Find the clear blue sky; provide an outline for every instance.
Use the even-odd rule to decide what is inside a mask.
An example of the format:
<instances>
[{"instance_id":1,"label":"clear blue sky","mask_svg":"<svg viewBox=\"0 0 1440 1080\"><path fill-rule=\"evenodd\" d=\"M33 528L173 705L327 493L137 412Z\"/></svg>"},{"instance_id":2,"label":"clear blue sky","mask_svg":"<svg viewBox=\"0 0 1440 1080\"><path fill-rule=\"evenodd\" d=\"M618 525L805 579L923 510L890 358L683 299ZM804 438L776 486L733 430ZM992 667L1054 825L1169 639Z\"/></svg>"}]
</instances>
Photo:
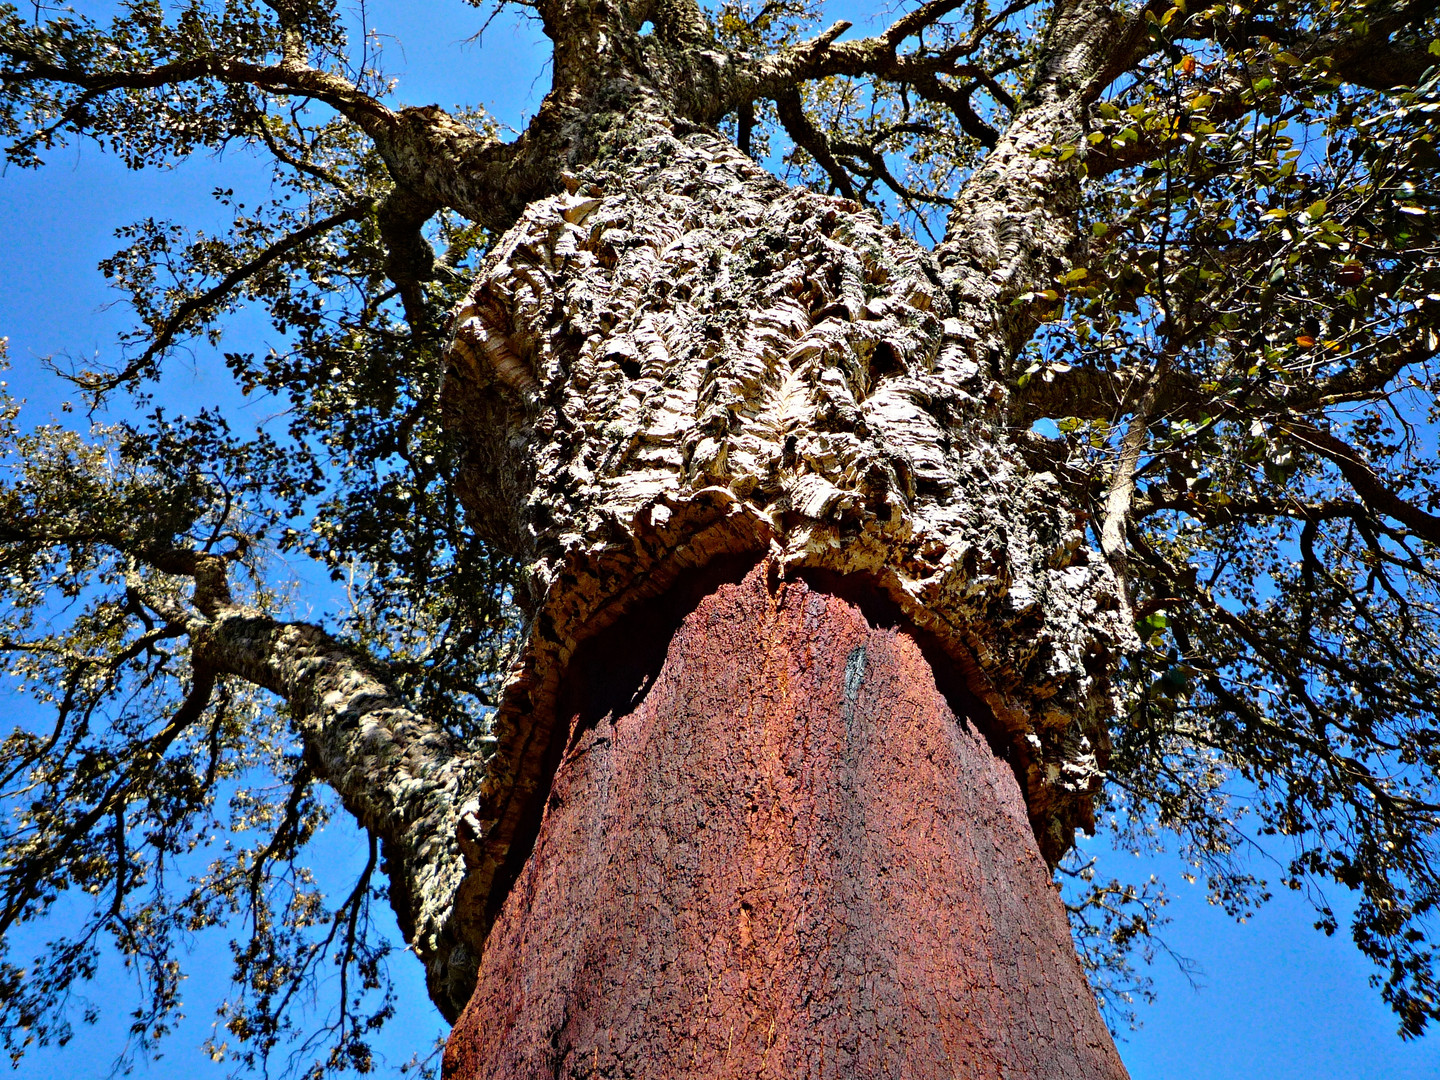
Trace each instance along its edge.
<instances>
[{"instance_id":1,"label":"clear blue sky","mask_svg":"<svg viewBox=\"0 0 1440 1080\"><path fill-rule=\"evenodd\" d=\"M1160 1002L1140 1010L1143 1029L1127 1034L1120 1051L1136 1080L1263 1077L1269 1080L1384 1077L1390 1080L1433 1080L1440 1075L1440 1035L1405 1044L1396 1037L1394 1019L1366 982L1371 970L1342 933L1328 940L1310 928L1310 910L1293 895L1279 896L1246 925L1237 926L1182 879L1179 862L1110 853L1102 838L1092 844L1110 862L1106 872L1141 880L1153 871L1177 892L1166 940L1201 968L1203 988L1194 991L1167 960L1153 967ZM191 161L168 173L128 174L90 145L55 154L41 174L10 171L0 181L0 251L5 252L0 292L0 336L10 337L11 389L30 400L29 420L38 423L59 407L60 395L38 362L51 354L115 356L114 335L125 319L95 266L118 247L113 229L148 213L202 225L212 212L209 191L255 168L241 156ZM467 43L486 15L455 0L404 3L369 1L368 24L386 36L386 61L405 103L482 104L504 122L520 127L548 85L536 26L503 19L488 31L483 47ZM70 1047L29 1058L16 1075L27 1080L63 1075L83 1080L105 1076L123 1038L123 972L109 970L90 995L103 1006L116 1002L97 1031L82 1030ZM209 1031L212 996L229 965L219 941L197 957L187 995L190 1019L159 1062L138 1074L169 1078L224 1075L197 1051ZM388 1030L384 1049L394 1065L423 1050L442 1026L424 996L417 963L400 956L402 1012ZM179 365L166 387L170 412L226 397L224 372L203 349ZM328 861L339 870L359 859L358 837L338 827L325 840ZM227 347L263 348L265 327L251 320L238 325ZM848 1L828 10L865 28L867 7ZM315 605L324 614L323 588Z\"/></svg>"}]
</instances>

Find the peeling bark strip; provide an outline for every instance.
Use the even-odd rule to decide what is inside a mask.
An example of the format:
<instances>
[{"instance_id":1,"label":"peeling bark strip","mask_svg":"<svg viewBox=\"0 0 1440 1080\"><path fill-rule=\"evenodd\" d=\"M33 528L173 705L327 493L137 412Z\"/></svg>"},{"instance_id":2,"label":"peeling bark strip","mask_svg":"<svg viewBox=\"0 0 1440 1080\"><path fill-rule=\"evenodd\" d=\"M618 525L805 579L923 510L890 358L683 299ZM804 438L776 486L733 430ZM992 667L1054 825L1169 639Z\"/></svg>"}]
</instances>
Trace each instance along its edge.
<instances>
[{"instance_id":1,"label":"peeling bark strip","mask_svg":"<svg viewBox=\"0 0 1440 1080\"><path fill-rule=\"evenodd\" d=\"M500 752L487 779L469 895L498 901L526 805L543 796L545 748L560 674L579 643L685 572L726 554L774 552L787 576L809 568L865 577L942 643L1002 732L1045 857L1056 861L1090 817L1112 704L1105 669L1132 633L1113 576L1089 550L1052 477L1027 471L1000 422L998 384L968 327L955 319L930 254L852 203L786 188L712 133L653 131L572 184L573 192L534 204L496 250L456 318L444 397L450 426L469 440L469 463L460 488L473 520L497 543L529 560L534 613L528 644L499 714Z\"/></svg>"},{"instance_id":2,"label":"peeling bark strip","mask_svg":"<svg viewBox=\"0 0 1440 1080\"><path fill-rule=\"evenodd\" d=\"M1123 1078L1125 1074L1070 946L1065 915L1035 843L1014 776L938 691L929 664L909 634L876 627L852 604L794 581L769 589L764 565L705 596L679 627L650 613L620 624L573 663L560 698L569 734L534 851L492 931L475 994L451 1036L444 1063L447 1078L642 1076L774 1077Z\"/></svg>"}]
</instances>

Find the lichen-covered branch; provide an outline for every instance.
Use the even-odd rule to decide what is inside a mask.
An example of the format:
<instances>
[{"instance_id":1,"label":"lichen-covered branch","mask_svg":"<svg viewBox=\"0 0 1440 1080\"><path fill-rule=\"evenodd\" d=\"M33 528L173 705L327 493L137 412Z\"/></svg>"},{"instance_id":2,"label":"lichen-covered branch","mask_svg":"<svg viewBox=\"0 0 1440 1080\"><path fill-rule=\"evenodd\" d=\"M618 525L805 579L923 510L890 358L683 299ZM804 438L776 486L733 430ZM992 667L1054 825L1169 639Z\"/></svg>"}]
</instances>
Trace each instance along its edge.
<instances>
[{"instance_id":1,"label":"lichen-covered branch","mask_svg":"<svg viewBox=\"0 0 1440 1080\"><path fill-rule=\"evenodd\" d=\"M1015 302L1025 292L1046 289L1070 264L1076 252L1083 154L1062 158L1046 149L1082 143L1090 103L1147 45L1141 13L1121 14L1105 4L1084 0L1055 6L1035 78L1009 125L956 199L938 257L959 304L957 314L967 326L974 358L1007 378L1013 374L1010 365L1038 326L1038 316L1032 307Z\"/></svg>"},{"instance_id":2,"label":"lichen-covered branch","mask_svg":"<svg viewBox=\"0 0 1440 1080\"><path fill-rule=\"evenodd\" d=\"M455 901L466 869L461 843L469 833L464 821L487 773L482 755L415 711L391 685L381 664L312 624L282 621L233 601L227 581L227 558L183 548L151 547L139 556L156 570L193 579L192 614L145 594L142 585L132 586L150 605L190 636L195 668L212 687L217 676L235 676L275 694L285 703L313 774L332 788L361 827L381 842L391 901L406 941L425 965L430 995L447 1018L453 1019L468 998L484 933Z\"/></svg>"},{"instance_id":3,"label":"lichen-covered branch","mask_svg":"<svg viewBox=\"0 0 1440 1080\"><path fill-rule=\"evenodd\" d=\"M413 711L388 684L375 663L311 624L280 622L253 610L230 607L191 627L197 662L218 673L239 676L280 696L285 701L314 773L333 788L361 826L381 841L391 900L406 940L425 965L430 993L440 1010L452 1019L467 1000L479 957L474 927L464 925L455 901L465 867L459 837L466 804L479 791L485 772L481 755Z\"/></svg>"}]
</instances>

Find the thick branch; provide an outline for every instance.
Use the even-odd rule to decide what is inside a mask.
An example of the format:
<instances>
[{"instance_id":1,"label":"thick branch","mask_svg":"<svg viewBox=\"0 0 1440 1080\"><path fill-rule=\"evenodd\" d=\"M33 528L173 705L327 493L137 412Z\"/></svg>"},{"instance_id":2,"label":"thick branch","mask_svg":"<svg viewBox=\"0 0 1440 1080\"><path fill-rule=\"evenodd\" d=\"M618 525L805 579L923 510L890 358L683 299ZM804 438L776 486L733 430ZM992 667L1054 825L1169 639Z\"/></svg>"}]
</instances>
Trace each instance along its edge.
<instances>
[{"instance_id":1,"label":"thick branch","mask_svg":"<svg viewBox=\"0 0 1440 1080\"><path fill-rule=\"evenodd\" d=\"M310 97L331 106L379 142L398 122L396 113L339 76L289 60L273 66L219 57L198 57L138 70L99 72L64 67L50 62L41 54L9 44L0 46L0 55L25 67L0 74L5 83L51 82L78 87L89 93L81 101L118 90L148 90L181 83L209 79L232 85L250 85L268 92Z\"/></svg>"},{"instance_id":2,"label":"thick branch","mask_svg":"<svg viewBox=\"0 0 1440 1080\"><path fill-rule=\"evenodd\" d=\"M696 0L651 0L647 15L653 20L657 35L672 43L680 45L708 45L711 41L711 31L703 12Z\"/></svg>"},{"instance_id":3,"label":"thick branch","mask_svg":"<svg viewBox=\"0 0 1440 1080\"><path fill-rule=\"evenodd\" d=\"M973 83L963 87L946 86L935 74L926 72L917 76L914 85L917 92L926 99L949 107L963 131L974 138L988 149L994 149L998 139L998 133L984 122L975 111L970 98L979 84Z\"/></svg>"},{"instance_id":4,"label":"thick branch","mask_svg":"<svg viewBox=\"0 0 1440 1080\"><path fill-rule=\"evenodd\" d=\"M386 274L399 290L411 330L418 332L425 325L423 283L435 278L437 262L433 248L422 232L424 224L438 209L435 205L400 187L380 205L379 226L386 248Z\"/></svg>"},{"instance_id":5,"label":"thick branch","mask_svg":"<svg viewBox=\"0 0 1440 1080\"><path fill-rule=\"evenodd\" d=\"M1144 385L1153 381L1153 416L1195 418L1207 410L1215 411L1217 395L1200 390L1202 380L1189 372L1172 368L1157 377L1151 370L1123 367L1116 370L1077 366L1065 371L1048 371L1043 378L1033 378L1015 392L1012 401L1012 424L1026 429L1037 420L1048 418L1070 418L1113 421L1124 415L1127 405L1145 392Z\"/></svg>"},{"instance_id":6,"label":"thick branch","mask_svg":"<svg viewBox=\"0 0 1440 1080\"><path fill-rule=\"evenodd\" d=\"M450 207L485 227L502 230L512 224L532 198L558 189L560 162L554 139L555 116L536 118L541 136L535 130L509 145L482 134L433 105L392 110L338 75L308 67L293 58L271 66L220 57L200 57L138 70L102 72L59 66L39 54L8 43L0 47L0 57L17 66L0 74L5 83L48 82L77 87L85 91L66 114L66 120L79 126L85 124L88 103L110 92L156 89L180 83L211 80L230 85L247 85L267 93L310 98L324 103L358 126L372 141L398 186L431 205Z\"/></svg>"},{"instance_id":7,"label":"thick branch","mask_svg":"<svg viewBox=\"0 0 1440 1080\"><path fill-rule=\"evenodd\" d=\"M958 63L967 50L963 45L957 45L938 53L913 52L903 54L884 36L840 42L834 40L851 25L841 21L810 41L786 48L770 56L738 64L729 89L728 112L741 102L764 98L775 99L804 82L832 76L870 76L896 82L911 82L924 75L946 74L964 77L978 77L984 73L977 65Z\"/></svg>"},{"instance_id":8,"label":"thick branch","mask_svg":"<svg viewBox=\"0 0 1440 1080\"><path fill-rule=\"evenodd\" d=\"M1138 521L1163 512L1180 512L1214 527L1267 519L1287 518L1313 525L1323 521L1343 519L1367 522L1381 533L1397 537L1402 534L1381 522L1369 507L1352 499L1332 499L1308 504L1295 496L1279 498L1256 496L1243 499L1228 498L1223 501L1209 501L1193 492L1151 488L1133 502L1130 520Z\"/></svg>"},{"instance_id":9,"label":"thick branch","mask_svg":"<svg viewBox=\"0 0 1440 1080\"><path fill-rule=\"evenodd\" d=\"M834 157L825 136L815 128L803 111L798 92L792 90L779 96L777 103L778 115L786 131L797 145L807 151L826 172L838 192L845 197L854 200L856 196L850 177L844 168Z\"/></svg>"},{"instance_id":10,"label":"thick branch","mask_svg":"<svg viewBox=\"0 0 1440 1080\"><path fill-rule=\"evenodd\" d=\"M1124 415L1127 401L1135 399L1137 385L1153 377L1147 371L1124 367L1115 370L1078 366L1065 371L1051 371L1016 390L1011 402L1011 423L1018 428L1027 428L1039 418L1069 418L1113 421ZM1440 338L1426 328L1412 347L1366 354L1366 360L1305 385L1292 387L1275 406L1290 415L1299 415L1358 400L1367 400L1381 393L1405 368L1421 363L1440 352ZM1154 416L1193 420L1226 413L1236 385L1232 382L1213 390L1201 389L1205 380L1192 372L1172 367L1156 382Z\"/></svg>"},{"instance_id":11,"label":"thick branch","mask_svg":"<svg viewBox=\"0 0 1440 1080\"><path fill-rule=\"evenodd\" d=\"M1287 419L1280 424L1281 429L1334 464L1362 500L1374 510L1398 520L1420 537L1432 543L1440 543L1440 517L1428 513L1398 495L1386 485L1356 449L1333 435L1302 419Z\"/></svg>"},{"instance_id":12,"label":"thick branch","mask_svg":"<svg viewBox=\"0 0 1440 1080\"><path fill-rule=\"evenodd\" d=\"M899 51L906 41L920 38L924 31L965 5L959 0L930 0L900 17L880 35L847 41L837 40L852 25L841 20L813 38L759 58L743 54L726 56L708 51L699 55L719 59L721 64L708 70L707 86L711 92L694 119L710 122L761 99L776 100L805 82L832 76L871 77L912 86L923 98L943 103L944 86L934 78L939 75L976 80L986 85L1008 107L1013 103L992 78L996 73L966 59L975 56L995 29L1018 12L1032 6L1033 0L1016 0L973 26L967 37L939 51L925 46L922 39L909 53Z\"/></svg>"},{"instance_id":13,"label":"thick branch","mask_svg":"<svg viewBox=\"0 0 1440 1080\"><path fill-rule=\"evenodd\" d=\"M478 788L483 764L450 734L409 708L372 661L311 624L280 622L251 609L232 607L215 619L192 627L197 659L219 674L237 676L284 698L313 768L335 790L362 827L383 842L392 903L406 938L426 966L430 994L451 1019L465 1002L474 954L452 908L465 868L457 837L465 805Z\"/></svg>"},{"instance_id":14,"label":"thick branch","mask_svg":"<svg viewBox=\"0 0 1440 1080\"><path fill-rule=\"evenodd\" d=\"M1036 77L1005 131L956 199L938 255L972 337L971 349L976 362L987 363L1002 376L1040 322L1034 306L1016 302L1023 293L1047 288L1069 264L1078 236L1080 154L1063 160L1045 149L1081 141L1089 103L1148 46L1140 13L1122 15L1097 0L1078 0L1056 6Z\"/></svg>"},{"instance_id":15,"label":"thick branch","mask_svg":"<svg viewBox=\"0 0 1440 1080\"><path fill-rule=\"evenodd\" d=\"M1440 334L1427 327L1421 331L1410 346L1388 351L1368 351L1361 361L1350 367L1318 381L1305 399L1317 406L1330 406L1368 398L1384 388L1408 367L1425 362L1440 352Z\"/></svg>"},{"instance_id":16,"label":"thick branch","mask_svg":"<svg viewBox=\"0 0 1440 1080\"><path fill-rule=\"evenodd\" d=\"M483 760L438 724L415 712L391 683L383 665L311 624L283 621L235 602L228 584L228 570L244 547L222 554L127 535L114 529L70 530L42 520L21 518L0 526L0 543L59 545L104 544L161 573L194 581L190 608L152 591L138 573L131 575L130 591L164 620L163 637L189 635L196 686L144 757L157 762L179 732L202 716L217 678L230 675L282 697L315 775L329 784L361 826L383 843L392 904L406 938L426 966L431 996L452 1020L470 994L480 935L457 920L453 904L467 865L459 847L466 804L475 797L485 768ZM116 804L118 787L77 828L80 836Z\"/></svg>"},{"instance_id":17,"label":"thick branch","mask_svg":"<svg viewBox=\"0 0 1440 1080\"><path fill-rule=\"evenodd\" d=\"M203 617L179 615L192 640L197 672L241 678L284 699L313 772L332 787L361 826L383 842L391 902L406 938L426 966L429 991L440 1010L452 1020L468 997L478 956L480 933L458 920L454 901L467 867L459 845L466 805L479 789L484 763L448 732L410 708L376 661L311 624L281 621L231 601L222 557L175 548L149 550L141 557L161 571L195 579L195 605Z\"/></svg>"},{"instance_id":18,"label":"thick branch","mask_svg":"<svg viewBox=\"0 0 1440 1080\"><path fill-rule=\"evenodd\" d=\"M1121 444L1120 453L1107 492L1100 539L1101 550L1128 595L1126 538L1136 486L1137 466L1148 440L1149 423L1155 412L1159 389L1171 365L1172 357L1167 354L1161 358L1144 384L1144 392L1133 414Z\"/></svg>"}]
</instances>

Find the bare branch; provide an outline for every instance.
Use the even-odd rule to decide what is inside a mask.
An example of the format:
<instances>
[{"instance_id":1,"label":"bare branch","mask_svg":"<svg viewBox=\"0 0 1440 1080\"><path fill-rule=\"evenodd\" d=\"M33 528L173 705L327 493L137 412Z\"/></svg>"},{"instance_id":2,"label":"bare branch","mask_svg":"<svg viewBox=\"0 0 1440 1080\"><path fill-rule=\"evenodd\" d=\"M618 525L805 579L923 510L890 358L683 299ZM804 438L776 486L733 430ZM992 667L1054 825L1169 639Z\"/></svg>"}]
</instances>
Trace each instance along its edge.
<instances>
[{"instance_id":1,"label":"bare branch","mask_svg":"<svg viewBox=\"0 0 1440 1080\"><path fill-rule=\"evenodd\" d=\"M147 373L156 361L170 346L176 337L194 317L225 300L235 289L289 253L338 226L361 217L376 205L376 199L366 198L277 240L248 261L238 266L207 291L183 301L163 323L146 349L117 372L109 374L85 372L71 378L79 387L93 396L100 396Z\"/></svg>"},{"instance_id":2,"label":"bare branch","mask_svg":"<svg viewBox=\"0 0 1440 1080\"><path fill-rule=\"evenodd\" d=\"M1143 393L1132 415L1124 437L1106 496L1100 539L1101 550L1128 594L1127 568L1127 535L1136 484L1137 466L1148 439L1149 425L1158 401L1158 391L1173 361L1173 354L1167 352L1160 359L1141 385Z\"/></svg>"},{"instance_id":3,"label":"bare branch","mask_svg":"<svg viewBox=\"0 0 1440 1080\"><path fill-rule=\"evenodd\" d=\"M1304 419L1287 419L1280 422L1279 427L1300 442L1334 463L1362 500L1374 509L1403 523L1417 535L1430 542L1440 544L1440 517L1426 512L1393 492L1380 478L1357 450L1335 436Z\"/></svg>"},{"instance_id":4,"label":"bare branch","mask_svg":"<svg viewBox=\"0 0 1440 1080\"><path fill-rule=\"evenodd\" d=\"M41 54L8 43L0 46L0 55L25 66L0 75L6 83L51 82L74 86L96 96L118 90L142 90L207 79L234 85L248 84L269 92L300 95L326 103L380 141L397 124L397 114L338 75L287 61L277 65L266 65L220 57L199 57L132 71L97 72L68 68L53 63Z\"/></svg>"}]
</instances>

